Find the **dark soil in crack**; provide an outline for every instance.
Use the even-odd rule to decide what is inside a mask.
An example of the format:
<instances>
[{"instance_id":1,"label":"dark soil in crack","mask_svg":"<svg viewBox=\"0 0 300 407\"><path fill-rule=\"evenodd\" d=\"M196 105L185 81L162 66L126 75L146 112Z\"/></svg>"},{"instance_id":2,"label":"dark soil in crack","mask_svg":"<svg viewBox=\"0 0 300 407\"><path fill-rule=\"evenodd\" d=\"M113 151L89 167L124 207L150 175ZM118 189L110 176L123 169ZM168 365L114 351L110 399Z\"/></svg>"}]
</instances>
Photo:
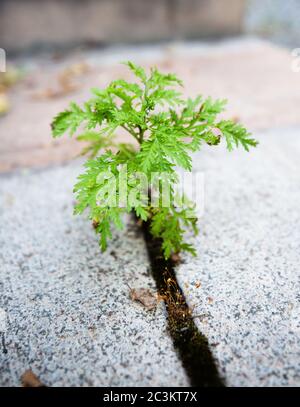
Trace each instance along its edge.
<instances>
[{"instance_id":1,"label":"dark soil in crack","mask_svg":"<svg viewBox=\"0 0 300 407\"><path fill-rule=\"evenodd\" d=\"M7 354L8 353L5 342L5 335L4 331L1 335L2 350L3 354Z\"/></svg>"},{"instance_id":2,"label":"dark soil in crack","mask_svg":"<svg viewBox=\"0 0 300 407\"><path fill-rule=\"evenodd\" d=\"M173 340L174 346L180 357L183 365L189 377L192 386L209 387L221 387L226 386L220 377L206 337L197 328L192 318L191 313L184 296L178 284L174 270L174 264L171 260L166 261L162 255L161 250L161 241L152 237L149 230L149 226L146 222L143 226L144 235L151 264L152 274L156 282L157 288L165 302L168 315L168 329Z\"/></svg>"}]
</instances>

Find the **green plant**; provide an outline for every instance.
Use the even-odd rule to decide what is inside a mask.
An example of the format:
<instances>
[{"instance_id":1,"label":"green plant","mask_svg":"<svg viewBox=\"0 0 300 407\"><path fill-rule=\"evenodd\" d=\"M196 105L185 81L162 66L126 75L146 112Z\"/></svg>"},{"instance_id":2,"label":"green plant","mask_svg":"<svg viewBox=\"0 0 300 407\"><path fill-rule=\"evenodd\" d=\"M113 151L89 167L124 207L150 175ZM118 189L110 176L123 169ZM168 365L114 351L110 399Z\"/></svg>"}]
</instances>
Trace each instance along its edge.
<instances>
[{"instance_id":1,"label":"green plant","mask_svg":"<svg viewBox=\"0 0 300 407\"><path fill-rule=\"evenodd\" d=\"M78 199L74 213L81 213L88 208L90 218L94 223L96 230L101 235L100 242L102 250L106 249L108 239L111 235L111 223L122 229L122 213L134 211L137 217L149 222L152 235L162 239L162 247L165 258L183 250L195 254L195 249L184 240L185 229L191 227L197 233L196 218L192 204L188 203L180 207L176 206L176 185L178 181L176 166L188 171L192 169L191 153L200 149L203 142L213 147L219 143L224 136L229 151L241 144L247 151L258 144L243 126L229 120L218 120L218 116L224 109L226 101L200 97L184 100L181 93L175 88L182 86L182 82L173 74L163 74L153 67L148 76L143 68L130 62L126 63L137 79L137 83L130 83L121 79L111 82L106 89L92 89L93 97L81 107L71 102L69 109L57 114L52 123L53 136L58 137L69 131L71 136L81 127L84 131L76 138L89 143L82 152L90 156L85 164L86 170L79 178L74 190ZM138 198L127 200L124 205L116 204L121 195L126 198L133 195L133 191L137 186L137 175L142 173L149 183L153 173L166 174L169 187L170 204L164 207L159 200L159 205L154 207L150 198L153 191L142 189ZM134 143L120 143L115 139L116 131L121 128L132 136ZM126 166L126 177L121 176L123 167Z\"/></svg>"}]
</instances>

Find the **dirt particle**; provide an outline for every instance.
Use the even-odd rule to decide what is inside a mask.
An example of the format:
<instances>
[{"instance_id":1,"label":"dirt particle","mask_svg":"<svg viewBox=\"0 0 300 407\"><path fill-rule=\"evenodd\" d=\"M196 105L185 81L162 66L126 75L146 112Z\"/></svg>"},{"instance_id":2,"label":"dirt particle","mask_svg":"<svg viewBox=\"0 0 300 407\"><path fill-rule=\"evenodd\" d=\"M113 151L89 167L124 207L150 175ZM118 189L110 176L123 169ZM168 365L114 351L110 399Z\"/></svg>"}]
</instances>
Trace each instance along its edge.
<instances>
[{"instance_id":1,"label":"dirt particle","mask_svg":"<svg viewBox=\"0 0 300 407\"><path fill-rule=\"evenodd\" d=\"M195 286L197 289L201 287L201 285L200 281L196 281L195 284Z\"/></svg>"},{"instance_id":2,"label":"dirt particle","mask_svg":"<svg viewBox=\"0 0 300 407\"><path fill-rule=\"evenodd\" d=\"M25 387L46 387L34 373L29 369L22 374L21 378L22 386Z\"/></svg>"},{"instance_id":3,"label":"dirt particle","mask_svg":"<svg viewBox=\"0 0 300 407\"><path fill-rule=\"evenodd\" d=\"M181 258L179 254L177 253L173 253L171 256L171 260L174 264L175 265L180 264L181 262Z\"/></svg>"}]
</instances>

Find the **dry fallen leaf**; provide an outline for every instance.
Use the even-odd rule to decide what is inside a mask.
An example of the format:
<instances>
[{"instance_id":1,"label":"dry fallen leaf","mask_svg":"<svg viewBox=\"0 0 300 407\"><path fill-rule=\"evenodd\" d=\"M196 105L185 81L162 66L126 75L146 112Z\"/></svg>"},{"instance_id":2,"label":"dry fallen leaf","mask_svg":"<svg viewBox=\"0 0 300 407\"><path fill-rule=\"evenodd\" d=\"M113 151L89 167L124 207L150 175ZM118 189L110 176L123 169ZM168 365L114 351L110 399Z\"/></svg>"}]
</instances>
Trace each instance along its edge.
<instances>
[{"instance_id":1,"label":"dry fallen leaf","mask_svg":"<svg viewBox=\"0 0 300 407\"><path fill-rule=\"evenodd\" d=\"M207 299L209 304L212 304L213 302L213 298L209 297Z\"/></svg>"},{"instance_id":2,"label":"dry fallen leaf","mask_svg":"<svg viewBox=\"0 0 300 407\"><path fill-rule=\"evenodd\" d=\"M32 370L29 369L22 374L21 379L21 380L23 387L46 387L32 371Z\"/></svg>"},{"instance_id":3,"label":"dry fallen leaf","mask_svg":"<svg viewBox=\"0 0 300 407\"><path fill-rule=\"evenodd\" d=\"M134 289L130 288L130 298L134 301L136 301L143 305L143 306L149 310L156 308L158 301L158 300L157 296L148 289L142 288Z\"/></svg>"}]
</instances>

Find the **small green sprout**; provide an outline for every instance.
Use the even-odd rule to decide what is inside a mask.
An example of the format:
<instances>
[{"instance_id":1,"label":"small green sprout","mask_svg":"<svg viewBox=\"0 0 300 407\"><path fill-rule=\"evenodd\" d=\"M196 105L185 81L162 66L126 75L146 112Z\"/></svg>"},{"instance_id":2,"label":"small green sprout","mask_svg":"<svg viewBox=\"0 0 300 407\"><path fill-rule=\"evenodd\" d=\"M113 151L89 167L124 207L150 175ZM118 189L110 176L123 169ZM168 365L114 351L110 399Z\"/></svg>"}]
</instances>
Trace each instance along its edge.
<instances>
[{"instance_id":1,"label":"small green sprout","mask_svg":"<svg viewBox=\"0 0 300 407\"><path fill-rule=\"evenodd\" d=\"M149 221L151 234L162 241L162 249L166 260L173 254L185 251L196 254L193 246L184 241L184 232L190 227L197 234L197 219L193 204L184 199L185 204L177 206L176 201L178 194L176 187L178 183L177 167L190 172L192 168L191 153L199 150L204 143L214 147L224 138L229 151L240 145L247 151L258 144L243 126L230 120L219 120L218 116L224 109L226 100L214 100L200 96L185 100L177 89L182 86L182 82L173 74L165 74L152 67L148 75L143 68L130 62L125 63L137 78L137 83L131 83L121 79L113 81L104 89L92 89L93 97L81 107L74 103L66 110L58 114L52 122L53 137L59 137L67 132L71 135L83 128L77 139L88 143L82 153L89 156L85 164L86 170L79 178L74 188L77 200L74 213L83 213L88 207L90 216L100 237L100 244L103 251L107 246L107 239L111 237L111 225L122 228L122 215L126 212L133 212L143 221ZM168 204L164 205L161 198L153 204L152 195L156 194L151 181L154 174L163 174L168 184ZM116 135L119 128L133 136L133 143L121 143L116 140ZM163 188L159 183L156 193ZM136 194L137 186L141 187Z\"/></svg>"}]
</instances>

